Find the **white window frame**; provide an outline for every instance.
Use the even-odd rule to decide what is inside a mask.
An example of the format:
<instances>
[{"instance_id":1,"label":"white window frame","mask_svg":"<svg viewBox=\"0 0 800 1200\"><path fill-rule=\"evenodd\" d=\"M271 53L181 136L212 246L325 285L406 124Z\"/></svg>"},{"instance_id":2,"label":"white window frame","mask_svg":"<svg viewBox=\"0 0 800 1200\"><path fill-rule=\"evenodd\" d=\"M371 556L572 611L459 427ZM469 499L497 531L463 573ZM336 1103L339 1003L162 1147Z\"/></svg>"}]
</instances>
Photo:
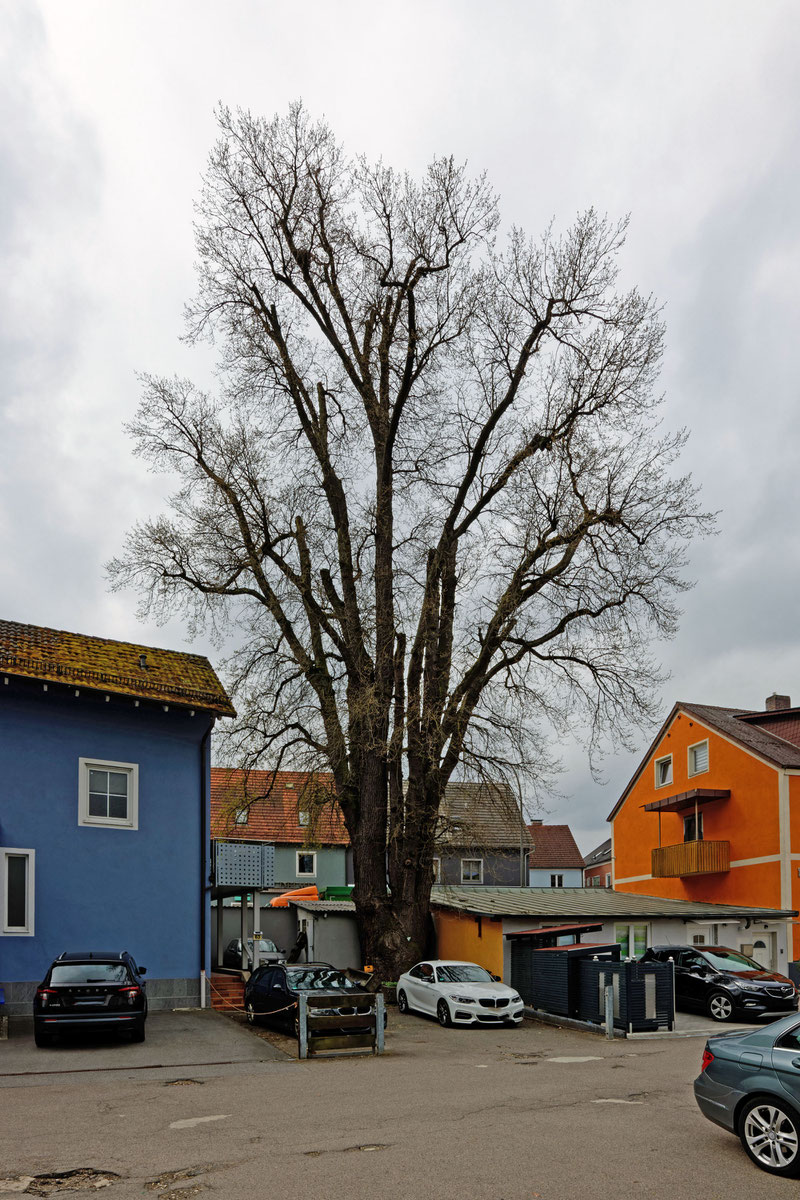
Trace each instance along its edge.
<instances>
[{"instance_id":1,"label":"white window frame","mask_svg":"<svg viewBox=\"0 0 800 1200\"><path fill-rule=\"evenodd\" d=\"M237 826L247 825L249 821L249 810L246 806L242 808L237 809L234 814L234 824Z\"/></svg>"},{"instance_id":2,"label":"white window frame","mask_svg":"<svg viewBox=\"0 0 800 1200\"><path fill-rule=\"evenodd\" d=\"M611 888L611 873L607 872L605 875L605 888Z\"/></svg>"},{"instance_id":3,"label":"white window frame","mask_svg":"<svg viewBox=\"0 0 800 1200\"><path fill-rule=\"evenodd\" d=\"M434 884L441 884L441 860L440 856L434 856L432 862L433 868Z\"/></svg>"},{"instance_id":4,"label":"white window frame","mask_svg":"<svg viewBox=\"0 0 800 1200\"><path fill-rule=\"evenodd\" d=\"M668 754L655 758L654 765L655 789L671 785L673 781L673 769L672 754ZM669 778L659 783L659 765L664 762L669 762Z\"/></svg>"},{"instance_id":5,"label":"white window frame","mask_svg":"<svg viewBox=\"0 0 800 1200\"><path fill-rule=\"evenodd\" d=\"M316 878L317 872L317 851L300 850L296 852L296 871L295 873L298 878ZM313 860L313 870L310 872L301 872L300 867L300 859L301 855L307 856L311 856Z\"/></svg>"},{"instance_id":6,"label":"white window frame","mask_svg":"<svg viewBox=\"0 0 800 1200\"><path fill-rule=\"evenodd\" d=\"M476 883L483 884L484 870L484 864L483 859L470 858L468 859L465 858L460 860L461 866L461 883L464 884ZM470 879L464 880L464 867L466 863L477 863L479 868L479 876L478 880Z\"/></svg>"},{"instance_id":7,"label":"white window frame","mask_svg":"<svg viewBox=\"0 0 800 1200\"><path fill-rule=\"evenodd\" d=\"M86 758L79 758L79 799L78 822L79 826L86 826L138 830L138 764ZM91 769L110 770L127 773L129 777L128 800L128 815L126 819L89 816L89 773Z\"/></svg>"},{"instance_id":8,"label":"white window frame","mask_svg":"<svg viewBox=\"0 0 800 1200\"><path fill-rule=\"evenodd\" d=\"M26 848L0 847L0 936L32 937L35 933L35 850ZM8 922L7 859L12 856L21 856L27 858L26 899L26 925L11 927Z\"/></svg>"},{"instance_id":9,"label":"white window frame","mask_svg":"<svg viewBox=\"0 0 800 1200\"><path fill-rule=\"evenodd\" d=\"M706 773L709 771L710 763L709 742L707 738L697 743L690 745L687 752L687 768L689 777ZM700 770L692 769L693 757L692 752L705 744L706 747L707 766Z\"/></svg>"}]
</instances>

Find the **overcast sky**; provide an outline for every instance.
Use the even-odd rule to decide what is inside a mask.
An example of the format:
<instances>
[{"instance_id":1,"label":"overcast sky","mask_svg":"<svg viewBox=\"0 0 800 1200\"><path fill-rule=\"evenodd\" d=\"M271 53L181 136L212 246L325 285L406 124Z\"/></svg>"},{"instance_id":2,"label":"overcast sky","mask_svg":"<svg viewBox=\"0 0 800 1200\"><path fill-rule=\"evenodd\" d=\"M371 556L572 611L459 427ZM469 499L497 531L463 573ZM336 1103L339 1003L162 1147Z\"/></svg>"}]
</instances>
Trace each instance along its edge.
<instances>
[{"instance_id":1,"label":"overcast sky","mask_svg":"<svg viewBox=\"0 0 800 1200\"><path fill-rule=\"evenodd\" d=\"M588 206L632 219L623 275L666 304L665 422L693 431L684 462L702 485L704 505L719 512L719 536L695 546L681 632L661 655L672 676L663 693L664 716L676 699L757 708L773 690L800 698L800 644L795 626L800 585L797 346L800 339L800 88L800 7L793 1L643 4L638 0L494 0L408 0L396 5L308 0L301 6L254 0L3 0L0 11L0 617L125 640L188 649L180 624L158 627L137 622L135 596L108 593L103 567L135 519L158 510L169 486L132 457L122 426L138 405L137 371L206 375L209 353L181 345L182 305L193 293L192 205L215 132L213 108L220 101L269 115L301 97L314 115L325 115L348 149L418 172L435 153L451 153L488 175L501 196L503 218L536 233L552 218L563 225ZM565 747L564 799L553 802L545 819L569 821L584 853L610 834L605 819L638 760L609 746L603 788L593 783L579 752Z\"/></svg>"}]
</instances>

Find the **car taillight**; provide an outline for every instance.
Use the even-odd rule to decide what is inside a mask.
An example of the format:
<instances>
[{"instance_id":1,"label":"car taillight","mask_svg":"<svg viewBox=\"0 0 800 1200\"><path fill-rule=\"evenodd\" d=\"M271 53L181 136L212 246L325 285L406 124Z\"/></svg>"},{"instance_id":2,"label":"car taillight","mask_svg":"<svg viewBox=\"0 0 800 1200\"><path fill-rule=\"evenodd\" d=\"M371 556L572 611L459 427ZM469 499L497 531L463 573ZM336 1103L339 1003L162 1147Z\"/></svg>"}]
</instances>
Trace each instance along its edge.
<instances>
[{"instance_id":1,"label":"car taillight","mask_svg":"<svg viewBox=\"0 0 800 1200\"><path fill-rule=\"evenodd\" d=\"M714 1060L714 1056L707 1047L705 1048L703 1053L701 1067L701 1073L707 1069Z\"/></svg>"},{"instance_id":2,"label":"car taillight","mask_svg":"<svg viewBox=\"0 0 800 1200\"><path fill-rule=\"evenodd\" d=\"M120 993L126 996L129 1004L132 1005L142 993L142 989L137 985L127 986L120 989Z\"/></svg>"},{"instance_id":3,"label":"car taillight","mask_svg":"<svg viewBox=\"0 0 800 1200\"><path fill-rule=\"evenodd\" d=\"M54 989L41 987L37 989L36 995L40 999L42 1007L47 1007L51 997L55 997L59 993Z\"/></svg>"}]
</instances>

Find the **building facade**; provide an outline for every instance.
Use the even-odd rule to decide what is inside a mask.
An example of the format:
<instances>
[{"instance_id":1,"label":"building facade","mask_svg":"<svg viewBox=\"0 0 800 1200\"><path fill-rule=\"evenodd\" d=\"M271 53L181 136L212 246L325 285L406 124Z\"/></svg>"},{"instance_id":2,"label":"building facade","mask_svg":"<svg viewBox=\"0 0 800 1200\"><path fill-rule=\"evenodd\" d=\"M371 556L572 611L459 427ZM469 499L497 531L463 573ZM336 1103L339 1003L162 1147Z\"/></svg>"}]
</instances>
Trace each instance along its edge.
<instances>
[{"instance_id":1,"label":"building facade","mask_svg":"<svg viewBox=\"0 0 800 1200\"><path fill-rule=\"evenodd\" d=\"M216 718L235 711L206 658L0 620L0 976L9 1013L29 1013L32 995L52 960L63 951L128 950L147 971L149 1003L153 1008L200 1003L202 974L209 968L208 795L211 732Z\"/></svg>"},{"instance_id":2,"label":"building facade","mask_svg":"<svg viewBox=\"0 0 800 1200\"><path fill-rule=\"evenodd\" d=\"M527 825L533 842L528 855L528 882L530 887L580 887L583 883L583 858L568 825L547 825L540 821L535 821Z\"/></svg>"},{"instance_id":3,"label":"building facade","mask_svg":"<svg viewBox=\"0 0 800 1200\"><path fill-rule=\"evenodd\" d=\"M688 900L800 910L800 710L792 708L788 696L772 696L763 710L753 711L683 703L676 704L609 817L612 826L613 886L618 891L643 893ZM800 956L800 938L796 921L789 926L786 950L781 953L776 929L763 930L755 940L749 930L737 931L737 946L785 969Z\"/></svg>"}]
</instances>

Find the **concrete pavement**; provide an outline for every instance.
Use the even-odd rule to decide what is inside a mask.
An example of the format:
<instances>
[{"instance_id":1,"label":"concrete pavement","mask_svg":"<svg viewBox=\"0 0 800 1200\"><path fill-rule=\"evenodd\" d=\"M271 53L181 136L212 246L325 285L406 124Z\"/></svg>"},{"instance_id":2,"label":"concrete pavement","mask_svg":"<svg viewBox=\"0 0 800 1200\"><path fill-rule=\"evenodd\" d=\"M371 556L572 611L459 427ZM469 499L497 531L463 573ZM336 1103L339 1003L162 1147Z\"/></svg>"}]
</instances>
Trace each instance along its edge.
<instances>
[{"instance_id":1,"label":"concrete pavement","mask_svg":"<svg viewBox=\"0 0 800 1200\"><path fill-rule=\"evenodd\" d=\"M291 1041L277 1037L276 1058L263 1058L262 1039L233 1025L235 1033L259 1045L254 1058L192 1069L190 1083L182 1062L152 1078L102 1071L76 1076L50 1076L44 1086L26 1087L23 1078L8 1079L0 1100L0 1174L10 1178L90 1167L120 1176L102 1194L112 1200L139 1198L154 1191L171 1200L182 1200L206 1190L232 1200L247 1200L273 1193L316 1200L413 1200L522 1200L570 1200L590 1194L675 1200L700 1194L707 1200L745 1200L796 1195L796 1184L767 1177L749 1162L736 1139L706 1122L695 1106L690 1085L699 1068L704 1038L646 1042L614 1041L526 1022L518 1029L441 1029L434 1021L391 1013L386 1056L300 1062L280 1053Z\"/></svg>"}]
</instances>

